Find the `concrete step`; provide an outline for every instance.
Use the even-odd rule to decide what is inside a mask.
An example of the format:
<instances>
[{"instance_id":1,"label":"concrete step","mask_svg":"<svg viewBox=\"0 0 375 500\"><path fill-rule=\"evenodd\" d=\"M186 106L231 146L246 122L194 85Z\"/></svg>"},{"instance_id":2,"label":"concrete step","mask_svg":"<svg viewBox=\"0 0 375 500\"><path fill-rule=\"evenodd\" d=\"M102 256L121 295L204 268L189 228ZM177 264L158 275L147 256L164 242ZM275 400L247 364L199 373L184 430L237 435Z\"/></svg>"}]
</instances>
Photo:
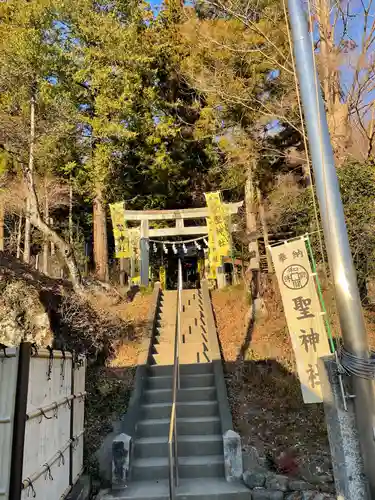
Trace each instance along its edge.
<instances>
[{"instance_id":1,"label":"concrete step","mask_svg":"<svg viewBox=\"0 0 375 500\"><path fill-rule=\"evenodd\" d=\"M174 324L165 326L162 325L157 328L155 339L158 340L162 338L171 339L175 339L175 333L176 329ZM200 334L205 334L205 330L203 329L201 325L189 324L184 324L181 329L181 334L188 335L192 335L193 333Z\"/></svg>"},{"instance_id":2,"label":"concrete step","mask_svg":"<svg viewBox=\"0 0 375 500\"><path fill-rule=\"evenodd\" d=\"M134 460L132 467L131 477L133 481L147 481L154 480L167 479L169 471L168 461L168 457L153 457L149 458L139 458Z\"/></svg>"},{"instance_id":3,"label":"concrete step","mask_svg":"<svg viewBox=\"0 0 375 500\"><path fill-rule=\"evenodd\" d=\"M167 314L172 311L176 312L178 307L177 302L177 296L171 296L169 297L163 297L160 306L159 310L164 312Z\"/></svg>"},{"instance_id":4,"label":"concrete step","mask_svg":"<svg viewBox=\"0 0 375 500\"><path fill-rule=\"evenodd\" d=\"M201 417L177 418L177 432L178 436L187 435L200 435L217 434L221 433L221 423L219 417L213 417Z\"/></svg>"},{"instance_id":5,"label":"concrete step","mask_svg":"<svg viewBox=\"0 0 375 500\"><path fill-rule=\"evenodd\" d=\"M203 387L180 389L177 394L177 401L180 402L215 401L216 397L216 389L214 385L210 387ZM165 403L172 402L172 389L155 389L153 390L148 390L144 391L144 400L146 404L157 403Z\"/></svg>"},{"instance_id":6,"label":"concrete step","mask_svg":"<svg viewBox=\"0 0 375 500\"><path fill-rule=\"evenodd\" d=\"M180 457L196 456L203 455L219 455L223 453L223 440L221 435L191 435L187 436L178 436L178 453ZM142 438L135 441L135 458L166 457L168 456L168 439L167 435L162 437L158 437Z\"/></svg>"},{"instance_id":7,"label":"concrete step","mask_svg":"<svg viewBox=\"0 0 375 500\"><path fill-rule=\"evenodd\" d=\"M217 401L201 401L199 402L181 402L177 404L177 416L182 417L192 417L196 416L199 417L218 416L218 405ZM170 417L172 407L171 403L160 403L156 404L146 404L141 406L142 416L143 419L151 419L166 418Z\"/></svg>"},{"instance_id":8,"label":"concrete step","mask_svg":"<svg viewBox=\"0 0 375 500\"><path fill-rule=\"evenodd\" d=\"M180 353L184 352L184 350L189 349L191 344L201 347L199 347L198 351L203 352L208 352L209 348L208 339L206 335L201 333L194 333L192 334L186 333L181 335L180 345ZM153 345L153 352L157 354L162 348L166 352L173 352L174 350L175 339L163 336L161 337L157 337Z\"/></svg>"},{"instance_id":9,"label":"concrete step","mask_svg":"<svg viewBox=\"0 0 375 500\"><path fill-rule=\"evenodd\" d=\"M143 399L146 404L159 403L171 403L172 401L172 390L170 389L158 389L156 390L148 390L144 391L143 398Z\"/></svg>"},{"instance_id":10,"label":"concrete step","mask_svg":"<svg viewBox=\"0 0 375 500\"><path fill-rule=\"evenodd\" d=\"M184 435L178 437L178 453L180 457L184 457L206 455L215 455L219 456L223 454L223 440L222 436L218 434L219 435L190 435L182 436Z\"/></svg>"},{"instance_id":11,"label":"concrete step","mask_svg":"<svg viewBox=\"0 0 375 500\"><path fill-rule=\"evenodd\" d=\"M165 419L170 418L172 406L171 402L167 403L145 404L141 406L142 419L148 420L151 419Z\"/></svg>"},{"instance_id":12,"label":"concrete step","mask_svg":"<svg viewBox=\"0 0 375 500\"><path fill-rule=\"evenodd\" d=\"M224 459L223 455L199 455L197 456L180 456L178 462L179 472L180 478L192 478L224 477Z\"/></svg>"},{"instance_id":13,"label":"concrete step","mask_svg":"<svg viewBox=\"0 0 375 500\"><path fill-rule=\"evenodd\" d=\"M180 343L179 348L179 358L182 359L189 356L198 354L202 356L209 356L207 344L203 343L201 338L197 337L190 342L184 343ZM153 355L163 355L168 356L174 358L174 353L175 347L173 342L168 343L164 342L162 343L154 343L152 349Z\"/></svg>"},{"instance_id":14,"label":"concrete step","mask_svg":"<svg viewBox=\"0 0 375 500\"><path fill-rule=\"evenodd\" d=\"M180 500L187 500L195 498L201 500L251 500L251 491L245 486L239 483L227 483L224 478L207 478L203 479L198 477L198 478L185 479L181 478L177 492L177 498Z\"/></svg>"},{"instance_id":15,"label":"concrete step","mask_svg":"<svg viewBox=\"0 0 375 500\"><path fill-rule=\"evenodd\" d=\"M177 418L177 432L178 436L187 435L200 435L221 434L221 424L219 416L209 416L207 417L197 417ZM170 418L163 419L148 419L140 420L137 425L137 438L150 437L156 437L167 436L169 432L170 422Z\"/></svg>"},{"instance_id":16,"label":"concrete step","mask_svg":"<svg viewBox=\"0 0 375 500\"><path fill-rule=\"evenodd\" d=\"M179 457L178 464L180 478L216 477L222 477L224 474L224 460L222 455L198 455L200 456ZM169 465L168 456L162 457L141 458L135 459L132 469L132 479L135 481L144 480L144 481L160 479L167 479L169 472Z\"/></svg>"},{"instance_id":17,"label":"concrete step","mask_svg":"<svg viewBox=\"0 0 375 500\"><path fill-rule=\"evenodd\" d=\"M182 388L203 387L214 386L214 378L213 374L199 374L197 375L182 375L180 383ZM168 376L157 376L153 377L148 377L148 389L163 389L172 388L173 377Z\"/></svg>"},{"instance_id":18,"label":"concrete step","mask_svg":"<svg viewBox=\"0 0 375 500\"><path fill-rule=\"evenodd\" d=\"M189 364L180 364L180 372L181 376L188 375L213 374L213 368L212 363L191 363ZM148 371L149 377L172 376L173 372L173 366L167 365L150 365Z\"/></svg>"},{"instance_id":19,"label":"concrete step","mask_svg":"<svg viewBox=\"0 0 375 500\"><path fill-rule=\"evenodd\" d=\"M170 423L170 417L163 419L148 419L140 420L137 425L137 437L153 437L168 436L169 429Z\"/></svg>"},{"instance_id":20,"label":"concrete step","mask_svg":"<svg viewBox=\"0 0 375 500\"><path fill-rule=\"evenodd\" d=\"M134 444L134 454L135 458L161 457L168 456L168 436L160 436L158 437L149 437L137 439Z\"/></svg>"},{"instance_id":21,"label":"concrete step","mask_svg":"<svg viewBox=\"0 0 375 500\"><path fill-rule=\"evenodd\" d=\"M208 351L209 349L208 344L208 340L207 335L201 332L194 332L192 333L182 333L181 337L181 341L180 345L188 344L193 343L200 343L203 345L203 349L204 351Z\"/></svg>"},{"instance_id":22,"label":"concrete step","mask_svg":"<svg viewBox=\"0 0 375 500\"><path fill-rule=\"evenodd\" d=\"M194 365L202 363L210 363L211 361L209 352L203 352L203 350L195 348L187 351L180 352L179 358L181 363L186 364L190 364ZM165 352L161 354L153 354L153 362L157 365L170 366L174 364L174 358L171 353Z\"/></svg>"},{"instance_id":23,"label":"concrete step","mask_svg":"<svg viewBox=\"0 0 375 500\"><path fill-rule=\"evenodd\" d=\"M206 500L251 500L251 491L240 483L227 483L224 478L193 478L191 479L180 479L179 486L177 489L177 496L178 500L189 500L193 499ZM159 481L146 481L130 483L125 490L107 495L99 500L169 500L169 484L168 480L161 480Z\"/></svg>"},{"instance_id":24,"label":"concrete step","mask_svg":"<svg viewBox=\"0 0 375 500\"><path fill-rule=\"evenodd\" d=\"M154 481L131 481L127 487L119 491L110 493L100 498L100 500L170 500L169 491L169 480L156 480Z\"/></svg>"}]
</instances>

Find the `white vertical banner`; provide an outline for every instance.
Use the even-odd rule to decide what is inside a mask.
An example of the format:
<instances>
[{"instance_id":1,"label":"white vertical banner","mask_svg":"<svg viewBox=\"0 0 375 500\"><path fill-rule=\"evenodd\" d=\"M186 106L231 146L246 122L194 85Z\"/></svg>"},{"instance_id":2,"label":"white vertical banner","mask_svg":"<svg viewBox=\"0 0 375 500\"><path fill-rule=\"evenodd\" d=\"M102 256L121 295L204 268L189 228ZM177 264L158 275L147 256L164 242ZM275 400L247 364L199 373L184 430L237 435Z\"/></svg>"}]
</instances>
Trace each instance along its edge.
<instances>
[{"instance_id":1,"label":"white vertical banner","mask_svg":"<svg viewBox=\"0 0 375 500\"><path fill-rule=\"evenodd\" d=\"M278 281L289 331L296 359L297 367L304 403L317 403L323 401L317 364L318 358L330 354L330 350L321 307L317 293L314 276L312 272L304 237L270 248L276 274Z\"/></svg>"}]
</instances>

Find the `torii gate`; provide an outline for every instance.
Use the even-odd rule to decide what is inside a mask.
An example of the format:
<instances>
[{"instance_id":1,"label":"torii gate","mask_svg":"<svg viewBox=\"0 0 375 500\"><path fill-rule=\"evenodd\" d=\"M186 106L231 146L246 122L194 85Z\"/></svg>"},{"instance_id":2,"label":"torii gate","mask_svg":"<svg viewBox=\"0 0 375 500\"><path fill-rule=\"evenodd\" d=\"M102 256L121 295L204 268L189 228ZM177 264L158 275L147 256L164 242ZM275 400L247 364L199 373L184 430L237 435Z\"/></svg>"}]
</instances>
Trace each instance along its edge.
<instances>
[{"instance_id":1,"label":"torii gate","mask_svg":"<svg viewBox=\"0 0 375 500\"><path fill-rule=\"evenodd\" d=\"M140 276L142 285L148 286L149 280L149 238L174 236L196 236L209 234L207 225L185 226L184 219L198 219L207 218L209 214L207 206L201 208L197 208L170 210L148 210L144 211L132 210L124 210L124 216L126 221L136 221L140 222L140 243L141 263ZM159 221L162 220L175 220L175 227L167 228L149 228L150 221ZM239 209L243 206L243 201L239 202L223 204L227 207L228 214L233 215L237 214ZM234 231L235 227L231 229Z\"/></svg>"}]
</instances>

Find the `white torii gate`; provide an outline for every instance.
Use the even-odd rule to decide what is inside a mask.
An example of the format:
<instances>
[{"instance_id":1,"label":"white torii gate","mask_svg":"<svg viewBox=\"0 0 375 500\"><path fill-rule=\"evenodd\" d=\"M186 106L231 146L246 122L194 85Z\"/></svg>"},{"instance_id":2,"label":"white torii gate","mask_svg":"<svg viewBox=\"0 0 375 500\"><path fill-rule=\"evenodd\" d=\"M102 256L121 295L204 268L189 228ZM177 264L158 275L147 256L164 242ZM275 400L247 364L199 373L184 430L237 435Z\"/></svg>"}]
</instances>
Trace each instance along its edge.
<instances>
[{"instance_id":1,"label":"white torii gate","mask_svg":"<svg viewBox=\"0 0 375 500\"><path fill-rule=\"evenodd\" d=\"M172 236L196 236L209 234L207 225L193 226L185 226L184 219L196 219L207 218L209 214L207 206L201 208L197 208L170 210L148 210L144 211L132 210L124 210L124 216L126 221L136 221L140 222L141 238L140 242L141 260L141 271L140 269L141 284L147 286L149 279L149 238L165 237ZM175 227L165 228L149 228L150 221L159 221L162 220L175 220ZM232 215L237 214L238 210L243 205L243 201L240 202L224 204L227 208L228 214Z\"/></svg>"}]
</instances>

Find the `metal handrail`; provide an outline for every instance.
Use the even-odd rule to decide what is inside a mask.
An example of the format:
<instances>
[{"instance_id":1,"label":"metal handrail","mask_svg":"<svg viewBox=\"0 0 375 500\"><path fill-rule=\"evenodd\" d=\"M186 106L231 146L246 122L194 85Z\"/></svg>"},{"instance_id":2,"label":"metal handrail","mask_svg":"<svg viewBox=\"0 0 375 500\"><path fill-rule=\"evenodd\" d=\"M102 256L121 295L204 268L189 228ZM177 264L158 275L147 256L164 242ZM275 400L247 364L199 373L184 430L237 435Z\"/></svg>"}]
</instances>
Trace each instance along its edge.
<instances>
[{"instance_id":1,"label":"metal handrail","mask_svg":"<svg viewBox=\"0 0 375 500\"><path fill-rule=\"evenodd\" d=\"M177 418L176 413L177 397L177 393L180 388L180 377L179 354L179 347L181 335L181 322L182 300L182 291L183 287L182 278L182 266L181 261L179 258L178 265L177 305L175 338L174 343L174 360L173 377L172 406L168 441L169 463L169 478L170 500L175 500L176 496L175 490L179 483L178 460L177 437Z\"/></svg>"}]
</instances>

